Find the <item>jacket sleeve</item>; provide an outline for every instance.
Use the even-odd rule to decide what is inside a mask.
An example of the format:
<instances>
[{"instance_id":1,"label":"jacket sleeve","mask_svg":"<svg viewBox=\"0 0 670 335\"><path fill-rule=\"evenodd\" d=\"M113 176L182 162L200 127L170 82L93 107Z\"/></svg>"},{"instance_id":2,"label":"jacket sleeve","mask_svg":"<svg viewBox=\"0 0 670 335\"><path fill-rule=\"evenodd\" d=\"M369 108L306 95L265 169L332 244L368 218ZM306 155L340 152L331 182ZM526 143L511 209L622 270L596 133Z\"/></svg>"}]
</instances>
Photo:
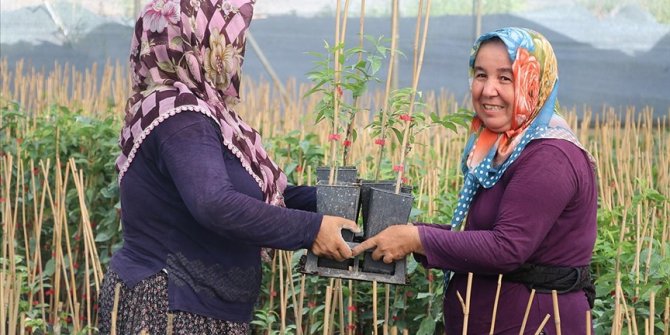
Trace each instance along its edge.
<instances>
[{"instance_id":1,"label":"jacket sleeve","mask_svg":"<svg viewBox=\"0 0 670 335\"><path fill-rule=\"evenodd\" d=\"M443 229L432 226L419 226L419 233L426 255L424 266L448 269L458 272L471 272L489 274L505 273L513 270L525 262L535 252L578 189L570 159L561 151L551 146L541 146L541 150L536 150L515 162L516 166L512 173L512 166L507 172L513 174L503 193L492 230L468 230L460 232Z\"/></svg>"},{"instance_id":2,"label":"jacket sleeve","mask_svg":"<svg viewBox=\"0 0 670 335\"><path fill-rule=\"evenodd\" d=\"M228 173L224 159L224 146L214 125L204 116L197 113L188 113L195 115L198 119L187 127L182 128L168 136L164 136L160 144L160 162L171 177L186 206L197 222L216 233L251 244L266 247L291 250L311 247L320 227L322 215L301 210L284 208L271 205L236 190Z\"/></svg>"}]
</instances>

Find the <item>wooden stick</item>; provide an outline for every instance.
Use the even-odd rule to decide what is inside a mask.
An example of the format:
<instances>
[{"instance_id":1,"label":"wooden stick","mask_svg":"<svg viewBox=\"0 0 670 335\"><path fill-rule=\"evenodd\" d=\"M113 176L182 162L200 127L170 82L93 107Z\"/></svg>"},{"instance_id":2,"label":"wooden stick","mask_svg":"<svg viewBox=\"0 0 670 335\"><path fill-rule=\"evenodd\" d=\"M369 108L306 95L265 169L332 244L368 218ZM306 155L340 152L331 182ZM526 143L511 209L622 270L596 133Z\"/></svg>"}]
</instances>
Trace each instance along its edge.
<instances>
[{"instance_id":1,"label":"wooden stick","mask_svg":"<svg viewBox=\"0 0 670 335\"><path fill-rule=\"evenodd\" d=\"M535 294L535 289L532 289L529 298L527 306L522 323L522 325L519 334L521 335L524 333L527 321Z\"/></svg>"},{"instance_id":2,"label":"wooden stick","mask_svg":"<svg viewBox=\"0 0 670 335\"><path fill-rule=\"evenodd\" d=\"M561 335L561 324L559 306L558 302L557 291L556 290L552 290L553 312L554 310L554 320L556 328L556 333L557 335Z\"/></svg>"},{"instance_id":3,"label":"wooden stick","mask_svg":"<svg viewBox=\"0 0 670 335\"><path fill-rule=\"evenodd\" d=\"M471 289L472 285L473 275L473 273L469 271L467 279L466 298L464 309L463 330L463 335L467 335L468 333L468 324L470 312Z\"/></svg>"},{"instance_id":4,"label":"wooden stick","mask_svg":"<svg viewBox=\"0 0 670 335\"><path fill-rule=\"evenodd\" d=\"M670 297L666 297L665 302L664 322L664 335L666 335L670 334Z\"/></svg>"},{"instance_id":5,"label":"wooden stick","mask_svg":"<svg viewBox=\"0 0 670 335\"><path fill-rule=\"evenodd\" d=\"M116 325L118 313L120 294L121 283L117 283L115 286L114 293L114 299L113 306L111 314L111 325L110 329L111 335L116 335Z\"/></svg>"},{"instance_id":6,"label":"wooden stick","mask_svg":"<svg viewBox=\"0 0 670 335\"><path fill-rule=\"evenodd\" d=\"M332 297L332 286L328 284L326 291L326 297L324 315L323 322L323 335L327 335L330 333L329 330L330 312L331 314L330 308Z\"/></svg>"},{"instance_id":7,"label":"wooden stick","mask_svg":"<svg viewBox=\"0 0 670 335\"><path fill-rule=\"evenodd\" d=\"M591 314L591 310L587 310L586 313L586 335L591 335L592 331L592 325Z\"/></svg>"},{"instance_id":8,"label":"wooden stick","mask_svg":"<svg viewBox=\"0 0 670 335\"><path fill-rule=\"evenodd\" d=\"M655 334L655 296L656 292L655 291L651 291L650 295L649 306L649 333L651 334Z\"/></svg>"},{"instance_id":9,"label":"wooden stick","mask_svg":"<svg viewBox=\"0 0 670 335\"><path fill-rule=\"evenodd\" d=\"M546 314L545 318L543 320L539 326L536 332L535 331L535 335L538 335L542 333L544 327L548 321L550 317L550 314Z\"/></svg>"},{"instance_id":10,"label":"wooden stick","mask_svg":"<svg viewBox=\"0 0 670 335\"><path fill-rule=\"evenodd\" d=\"M388 335L388 324L390 312L390 286L389 284L385 284L385 305L384 316L383 329L383 333L384 335Z\"/></svg>"},{"instance_id":11,"label":"wooden stick","mask_svg":"<svg viewBox=\"0 0 670 335\"><path fill-rule=\"evenodd\" d=\"M495 296L493 309L490 329L489 334L492 335L494 334L495 325L497 313L497 309L498 305L500 292L502 283L502 274L499 274L498 279L496 292Z\"/></svg>"},{"instance_id":12,"label":"wooden stick","mask_svg":"<svg viewBox=\"0 0 670 335\"><path fill-rule=\"evenodd\" d=\"M376 280L372 282L373 303L373 334L376 335L378 334L378 330L377 323L378 319L377 318L378 313L377 302L377 282Z\"/></svg>"}]
</instances>

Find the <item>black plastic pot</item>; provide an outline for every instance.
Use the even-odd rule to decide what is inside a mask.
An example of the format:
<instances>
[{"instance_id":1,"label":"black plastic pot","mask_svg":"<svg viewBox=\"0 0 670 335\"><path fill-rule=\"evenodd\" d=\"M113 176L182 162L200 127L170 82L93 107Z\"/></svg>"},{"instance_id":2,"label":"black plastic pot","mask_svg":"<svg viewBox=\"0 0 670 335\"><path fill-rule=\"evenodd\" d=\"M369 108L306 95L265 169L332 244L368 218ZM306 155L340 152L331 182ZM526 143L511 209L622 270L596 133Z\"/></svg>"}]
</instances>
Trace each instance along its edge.
<instances>
[{"instance_id":1,"label":"black plastic pot","mask_svg":"<svg viewBox=\"0 0 670 335\"><path fill-rule=\"evenodd\" d=\"M414 199L411 193L411 188L406 188L404 193L396 194L393 189L393 185L387 184L381 187L362 187L362 189L367 188L367 190L361 192L365 192L365 196L362 195L362 199L365 203L363 212L364 232L366 238L372 237L391 225L398 224L406 224L410 215ZM366 252L364 258L364 262L362 267L363 271L393 275L398 265L404 266L404 262L401 264L394 263L390 264L386 264L381 261L374 261L371 257L371 252Z\"/></svg>"},{"instance_id":2,"label":"black plastic pot","mask_svg":"<svg viewBox=\"0 0 670 335\"><path fill-rule=\"evenodd\" d=\"M357 221L360 195L360 186L357 184L341 184L335 185L317 184L317 212L326 215L332 215L346 218L356 222ZM346 269L351 265L351 261L338 262L333 260L322 258L318 258L318 266L342 269ZM354 239L354 234L351 230L342 229L342 238L347 242L352 242Z\"/></svg>"},{"instance_id":3,"label":"black plastic pot","mask_svg":"<svg viewBox=\"0 0 670 335\"><path fill-rule=\"evenodd\" d=\"M368 228L369 224L368 221L370 206L371 192L371 188L375 188L391 192L395 191L396 180L361 180L361 194L360 198L361 210L361 216L363 221L365 237L369 237L374 235L383 230L386 226L380 229L376 229ZM413 188L408 185L401 185L401 194L411 194Z\"/></svg>"},{"instance_id":4,"label":"black plastic pot","mask_svg":"<svg viewBox=\"0 0 670 335\"><path fill-rule=\"evenodd\" d=\"M335 168L336 178L336 184L344 183L348 183L352 184L358 182L357 168L354 166L340 166ZM322 167L317 167L316 174L317 179L317 183L322 182L328 183L330 174L330 167L324 166Z\"/></svg>"}]
</instances>

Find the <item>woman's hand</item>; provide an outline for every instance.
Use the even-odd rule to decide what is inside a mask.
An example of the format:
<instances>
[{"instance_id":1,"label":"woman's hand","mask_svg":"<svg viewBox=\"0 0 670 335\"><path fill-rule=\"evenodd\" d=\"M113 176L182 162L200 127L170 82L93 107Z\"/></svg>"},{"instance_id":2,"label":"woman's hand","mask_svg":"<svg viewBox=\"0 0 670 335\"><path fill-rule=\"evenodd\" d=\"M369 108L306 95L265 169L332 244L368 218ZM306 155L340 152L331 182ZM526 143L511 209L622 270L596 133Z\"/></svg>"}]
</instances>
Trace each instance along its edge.
<instances>
[{"instance_id":1,"label":"woman's hand","mask_svg":"<svg viewBox=\"0 0 670 335\"><path fill-rule=\"evenodd\" d=\"M424 252L419 235L418 228L412 225L392 225L373 237L369 238L353 248L352 251L354 257L369 249L376 247L372 253L372 259L377 260L382 259L384 263L390 263L404 258L410 253L414 252L423 254Z\"/></svg>"},{"instance_id":2,"label":"woman's hand","mask_svg":"<svg viewBox=\"0 0 670 335\"><path fill-rule=\"evenodd\" d=\"M320 229L312 246L311 251L318 256L323 256L334 259L338 261L343 261L352 257L352 251L342 237L341 232L342 229L348 229L356 233L361 231L354 221L339 217L324 215L322 221Z\"/></svg>"}]
</instances>

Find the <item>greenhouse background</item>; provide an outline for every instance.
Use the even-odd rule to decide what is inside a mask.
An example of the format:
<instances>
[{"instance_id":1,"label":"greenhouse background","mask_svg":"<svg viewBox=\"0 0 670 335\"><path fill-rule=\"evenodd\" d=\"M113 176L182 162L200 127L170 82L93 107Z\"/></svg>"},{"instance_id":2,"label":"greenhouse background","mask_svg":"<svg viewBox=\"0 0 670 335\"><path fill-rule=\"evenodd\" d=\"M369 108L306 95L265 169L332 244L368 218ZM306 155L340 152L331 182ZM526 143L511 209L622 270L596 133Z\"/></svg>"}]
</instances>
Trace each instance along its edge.
<instances>
[{"instance_id":1,"label":"greenhouse background","mask_svg":"<svg viewBox=\"0 0 670 335\"><path fill-rule=\"evenodd\" d=\"M597 113L606 105L620 111L632 106L641 111L646 106L654 108L654 115L666 115L670 104L667 88L670 83L670 0L613 1L603 0L513 1L481 1L481 30L486 31L505 26L525 26L543 33L552 43L558 58L561 84L559 98L563 107L581 110L588 106ZM134 15L142 5L136 0L119 0L90 2L81 0L20 0L2 2L0 26L0 57L7 59L10 67L21 57L32 67L49 69L55 62L73 64L80 69L107 62L125 64ZM324 42L332 42L335 0L262 0L257 3L251 31L258 43L258 49L248 48L245 66L246 76L269 78L268 66L275 72L282 83L293 77L300 82L307 82L307 74L316 59L307 52L322 52ZM423 75L419 84L419 90L445 90L461 102L467 95L467 64L469 49L475 35L476 25L474 1L444 1L433 1ZM390 1L370 0L366 2L366 35L389 36ZM411 52L415 7L415 1L401 1L400 51ZM408 56L400 60L399 85L406 85L410 81ZM360 2L352 0L350 21L357 26ZM259 61L258 52L262 52L269 62L266 67ZM355 44L357 31L350 29L348 39Z\"/></svg>"}]
</instances>

